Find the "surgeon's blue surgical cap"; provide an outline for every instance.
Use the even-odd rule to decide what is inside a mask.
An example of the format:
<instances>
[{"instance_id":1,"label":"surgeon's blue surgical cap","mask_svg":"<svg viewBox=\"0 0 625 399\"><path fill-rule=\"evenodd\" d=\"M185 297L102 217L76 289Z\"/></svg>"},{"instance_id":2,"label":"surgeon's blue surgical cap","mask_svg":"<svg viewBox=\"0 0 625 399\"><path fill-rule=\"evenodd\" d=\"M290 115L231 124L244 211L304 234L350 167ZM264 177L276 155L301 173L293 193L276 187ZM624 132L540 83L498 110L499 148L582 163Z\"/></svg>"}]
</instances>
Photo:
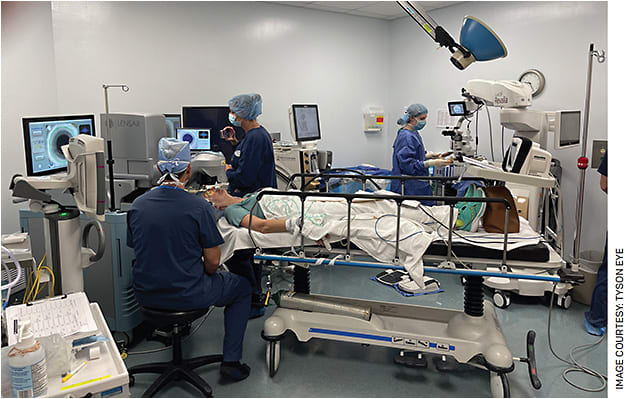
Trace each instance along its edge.
<instances>
[{"instance_id":1,"label":"surgeon's blue surgical cap","mask_svg":"<svg viewBox=\"0 0 625 399\"><path fill-rule=\"evenodd\" d=\"M425 105L416 103L408 106L405 114L397 120L397 125L406 125L409 121L411 116L416 117L423 114L427 114L428 110Z\"/></svg>"},{"instance_id":2,"label":"surgeon's blue surgical cap","mask_svg":"<svg viewBox=\"0 0 625 399\"><path fill-rule=\"evenodd\" d=\"M243 119L248 120L253 120L257 118L262 112L262 99L260 94L241 94L243 95L238 95L230 99L228 103L231 110L237 115Z\"/></svg>"},{"instance_id":3,"label":"surgeon's blue surgical cap","mask_svg":"<svg viewBox=\"0 0 625 399\"><path fill-rule=\"evenodd\" d=\"M164 137L159 140L159 157L158 166L163 175L183 172L188 166L191 160L189 143L185 141L181 141L173 138Z\"/></svg>"}]
</instances>

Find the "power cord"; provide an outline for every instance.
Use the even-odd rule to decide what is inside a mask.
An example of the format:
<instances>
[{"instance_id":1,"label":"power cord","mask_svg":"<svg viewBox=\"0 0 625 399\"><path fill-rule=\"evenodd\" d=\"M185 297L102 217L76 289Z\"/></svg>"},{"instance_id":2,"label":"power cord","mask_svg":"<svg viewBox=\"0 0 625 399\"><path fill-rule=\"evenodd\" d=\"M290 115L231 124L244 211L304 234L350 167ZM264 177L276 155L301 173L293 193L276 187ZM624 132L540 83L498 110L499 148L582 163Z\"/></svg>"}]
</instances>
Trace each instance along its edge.
<instances>
[{"instance_id":1,"label":"power cord","mask_svg":"<svg viewBox=\"0 0 625 399\"><path fill-rule=\"evenodd\" d=\"M573 354L580 351L590 349L600 344L605 338L605 333L597 342L572 347L569 352L570 361L562 358L556 354L552 346L551 337L551 317L556 287L557 283L554 283L551 295L548 320L548 342L551 353L559 360L571 366L563 371L562 376L567 383L577 389L589 392L602 392L607 386L607 376L604 375L588 367L582 365L574 358ZM575 384L567 376L571 373L583 373L595 377L601 381L601 386L598 388L590 388Z\"/></svg>"}]
</instances>

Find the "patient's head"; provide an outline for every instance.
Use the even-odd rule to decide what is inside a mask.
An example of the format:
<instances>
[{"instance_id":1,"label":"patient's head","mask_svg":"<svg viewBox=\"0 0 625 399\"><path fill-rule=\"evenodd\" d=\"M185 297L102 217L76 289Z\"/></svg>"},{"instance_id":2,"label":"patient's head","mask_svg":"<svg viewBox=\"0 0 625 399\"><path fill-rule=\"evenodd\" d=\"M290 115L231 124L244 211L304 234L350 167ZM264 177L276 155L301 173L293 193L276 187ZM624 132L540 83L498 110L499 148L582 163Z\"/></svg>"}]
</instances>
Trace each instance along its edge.
<instances>
[{"instance_id":1,"label":"patient's head","mask_svg":"<svg viewBox=\"0 0 625 399\"><path fill-rule=\"evenodd\" d=\"M208 191L204 193L204 197L210 201L216 208L223 210L228 206L234 203L238 202L235 198L228 194L226 190L218 188L217 189Z\"/></svg>"}]
</instances>

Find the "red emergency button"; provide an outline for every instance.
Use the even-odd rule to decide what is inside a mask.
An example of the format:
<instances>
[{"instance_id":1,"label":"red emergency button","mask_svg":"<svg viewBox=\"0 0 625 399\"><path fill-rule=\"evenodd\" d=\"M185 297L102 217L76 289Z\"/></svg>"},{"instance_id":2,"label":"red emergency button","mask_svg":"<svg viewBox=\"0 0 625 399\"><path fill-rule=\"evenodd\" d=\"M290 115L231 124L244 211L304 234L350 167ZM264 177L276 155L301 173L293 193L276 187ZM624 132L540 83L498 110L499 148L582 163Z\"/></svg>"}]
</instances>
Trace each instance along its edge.
<instances>
[{"instance_id":1,"label":"red emergency button","mask_svg":"<svg viewBox=\"0 0 625 399\"><path fill-rule=\"evenodd\" d=\"M383 124L384 120L384 117L382 116L378 116L376 119L376 123L379 124Z\"/></svg>"},{"instance_id":2,"label":"red emergency button","mask_svg":"<svg viewBox=\"0 0 625 399\"><path fill-rule=\"evenodd\" d=\"M578 160L577 165L579 169L585 169L588 167L588 163L589 161L587 157L579 157Z\"/></svg>"}]
</instances>

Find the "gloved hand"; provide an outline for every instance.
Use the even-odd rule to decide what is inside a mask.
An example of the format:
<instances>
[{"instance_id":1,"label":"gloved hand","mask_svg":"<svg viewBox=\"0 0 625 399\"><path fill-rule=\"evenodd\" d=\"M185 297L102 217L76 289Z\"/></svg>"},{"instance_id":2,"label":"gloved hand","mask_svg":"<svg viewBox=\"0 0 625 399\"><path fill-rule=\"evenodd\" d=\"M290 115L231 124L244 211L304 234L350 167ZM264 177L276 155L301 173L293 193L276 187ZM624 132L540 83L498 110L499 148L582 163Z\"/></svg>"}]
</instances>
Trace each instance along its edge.
<instances>
[{"instance_id":1,"label":"gloved hand","mask_svg":"<svg viewBox=\"0 0 625 399\"><path fill-rule=\"evenodd\" d=\"M439 167L444 167L449 165L453 162L452 161L447 159L433 159L429 160L425 160L424 165L427 169L428 168L432 166Z\"/></svg>"},{"instance_id":2,"label":"gloved hand","mask_svg":"<svg viewBox=\"0 0 625 399\"><path fill-rule=\"evenodd\" d=\"M286 220L285 223L285 227L288 232L294 233L298 231L301 227L302 225L302 221L301 217L297 216Z\"/></svg>"},{"instance_id":3,"label":"gloved hand","mask_svg":"<svg viewBox=\"0 0 625 399\"><path fill-rule=\"evenodd\" d=\"M433 152L427 152L425 156L426 156L426 159L433 159L440 158L442 154Z\"/></svg>"}]
</instances>

